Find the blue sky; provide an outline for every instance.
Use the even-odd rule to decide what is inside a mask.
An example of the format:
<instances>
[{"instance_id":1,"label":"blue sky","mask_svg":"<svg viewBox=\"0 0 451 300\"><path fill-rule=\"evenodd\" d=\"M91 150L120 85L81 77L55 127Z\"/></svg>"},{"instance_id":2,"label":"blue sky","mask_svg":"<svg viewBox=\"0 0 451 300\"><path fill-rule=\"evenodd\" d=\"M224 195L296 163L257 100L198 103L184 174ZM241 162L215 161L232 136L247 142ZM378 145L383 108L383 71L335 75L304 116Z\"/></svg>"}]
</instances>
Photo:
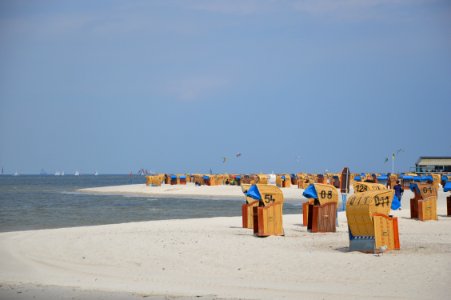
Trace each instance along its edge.
<instances>
[{"instance_id":1,"label":"blue sky","mask_svg":"<svg viewBox=\"0 0 451 300\"><path fill-rule=\"evenodd\" d=\"M337 171L348 165L352 171L390 171L391 163L384 163L385 158L398 149L405 149L396 158L396 169L404 171L412 167L419 156L434 155L451 155L451 139L449 134L451 103L451 2L428 0L345 0L269 1L264 0L172 1L11 1L0 1L0 164L6 172L37 173L41 170L89 173L126 173L144 168L159 172L227 172L312 172Z\"/></svg>"}]
</instances>

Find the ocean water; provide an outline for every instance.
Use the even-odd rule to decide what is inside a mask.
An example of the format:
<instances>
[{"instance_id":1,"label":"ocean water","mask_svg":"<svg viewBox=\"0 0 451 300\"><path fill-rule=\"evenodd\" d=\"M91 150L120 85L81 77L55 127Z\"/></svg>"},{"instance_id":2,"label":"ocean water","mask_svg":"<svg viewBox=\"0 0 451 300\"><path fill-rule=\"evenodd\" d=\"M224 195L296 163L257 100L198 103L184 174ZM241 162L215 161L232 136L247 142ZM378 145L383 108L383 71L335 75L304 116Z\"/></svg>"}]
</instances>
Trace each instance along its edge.
<instances>
[{"instance_id":1,"label":"ocean water","mask_svg":"<svg viewBox=\"0 0 451 300\"><path fill-rule=\"evenodd\" d=\"M235 216L241 216L241 206L245 200L221 200L162 198L144 196L94 195L76 192L81 188L116 185L145 183L144 176L112 175L49 176L29 175L13 176L1 175L0 180L0 232L53 228L111 224L140 221ZM284 203L284 214L293 214L302 212L300 203Z\"/></svg>"}]
</instances>

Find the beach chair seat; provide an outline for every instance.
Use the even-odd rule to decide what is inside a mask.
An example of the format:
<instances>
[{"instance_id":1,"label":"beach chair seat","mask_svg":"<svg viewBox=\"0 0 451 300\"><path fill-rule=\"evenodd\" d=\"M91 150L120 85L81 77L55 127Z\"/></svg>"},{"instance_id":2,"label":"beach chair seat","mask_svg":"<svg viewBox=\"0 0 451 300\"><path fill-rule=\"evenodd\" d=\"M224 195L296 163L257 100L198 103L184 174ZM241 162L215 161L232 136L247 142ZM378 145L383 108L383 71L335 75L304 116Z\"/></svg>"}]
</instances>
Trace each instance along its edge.
<instances>
[{"instance_id":1,"label":"beach chair seat","mask_svg":"<svg viewBox=\"0 0 451 300\"><path fill-rule=\"evenodd\" d=\"M398 222L397 218L389 215L391 205L394 195L394 190L385 190L377 190L369 191L353 194L348 200L346 204L346 215L348 223L350 244L349 245L350 251L358 251L372 253L388 250L400 250L398 226Z\"/></svg>"},{"instance_id":2,"label":"beach chair seat","mask_svg":"<svg viewBox=\"0 0 451 300\"><path fill-rule=\"evenodd\" d=\"M336 187L326 184L313 183L305 189L303 196L311 200L303 205L303 225L307 224L307 230L313 233L320 232L336 232L336 221L338 198L338 193ZM306 211L304 211L306 207Z\"/></svg>"},{"instance_id":3,"label":"beach chair seat","mask_svg":"<svg viewBox=\"0 0 451 300\"><path fill-rule=\"evenodd\" d=\"M302 204L303 220L303 226L308 226L309 206L314 202L313 198Z\"/></svg>"}]
</instances>

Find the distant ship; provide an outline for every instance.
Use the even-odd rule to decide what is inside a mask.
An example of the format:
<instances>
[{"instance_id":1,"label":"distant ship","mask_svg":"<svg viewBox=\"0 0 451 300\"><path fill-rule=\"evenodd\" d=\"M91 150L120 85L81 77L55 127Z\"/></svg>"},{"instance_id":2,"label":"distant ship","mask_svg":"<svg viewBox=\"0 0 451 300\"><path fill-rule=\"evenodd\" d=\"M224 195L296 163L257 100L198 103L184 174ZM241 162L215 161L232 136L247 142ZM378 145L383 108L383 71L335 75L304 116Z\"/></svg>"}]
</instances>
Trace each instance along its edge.
<instances>
[{"instance_id":1,"label":"distant ship","mask_svg":"<svg viewBox=\"0 0 451 300\"><path fill-rule=\"evenodd\" d=\"M53 174L56 176L61 176L61 172L59 171L57 171Z\"/></svg>"},{"instance_id":2,"label":"distant ship","mask_svg":"<svg viewBox=\"0 0 451 300\"><path fill-rule=\"evenodd\" d=\"M19 173L17 171L12 175L15 176L19 176Z\"/></svg>"},{"instance_id":3,"label":"distant ship","mask_svg":"<svg viewBox=\"0 0 451 300\"><path fill-rule=\"evenodd\" d=\"M94 176L97 176L98 174L97 170L96 172L95 170Z\"/></svg>"},{"instance_id":4,"label":"distant ship","mask_svg":"<svg viewBox=\"0 0 451 300\"><path fill-rule=\"evenodd\" d=\"M79 176L80 174L78 170L76 170L74 174L74 176Z\"/></svg>"}]
</instances>

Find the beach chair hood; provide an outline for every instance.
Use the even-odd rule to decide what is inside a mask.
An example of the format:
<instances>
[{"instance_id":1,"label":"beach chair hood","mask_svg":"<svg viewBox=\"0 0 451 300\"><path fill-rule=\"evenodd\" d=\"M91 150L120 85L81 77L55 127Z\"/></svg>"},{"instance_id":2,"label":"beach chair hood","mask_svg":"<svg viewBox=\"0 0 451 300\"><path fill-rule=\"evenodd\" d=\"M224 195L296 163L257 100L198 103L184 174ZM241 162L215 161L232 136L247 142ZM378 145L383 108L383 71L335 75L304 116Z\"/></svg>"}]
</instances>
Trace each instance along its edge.
<instances>
[{"instance_id":1,"label":"beach chair hood","mask_svg":"<svg viewBox=\"0 0 451 300\"><path fill-rule=\"evenodd\" d=\"M327 203L337 203L338 201L338 194L337 189L333 186L327 184L313 183L315 184L311 184L303 191L303 196L310 199L315 199L319 201L320 205L323 205Z\"/></svg>"}]
</instances>

